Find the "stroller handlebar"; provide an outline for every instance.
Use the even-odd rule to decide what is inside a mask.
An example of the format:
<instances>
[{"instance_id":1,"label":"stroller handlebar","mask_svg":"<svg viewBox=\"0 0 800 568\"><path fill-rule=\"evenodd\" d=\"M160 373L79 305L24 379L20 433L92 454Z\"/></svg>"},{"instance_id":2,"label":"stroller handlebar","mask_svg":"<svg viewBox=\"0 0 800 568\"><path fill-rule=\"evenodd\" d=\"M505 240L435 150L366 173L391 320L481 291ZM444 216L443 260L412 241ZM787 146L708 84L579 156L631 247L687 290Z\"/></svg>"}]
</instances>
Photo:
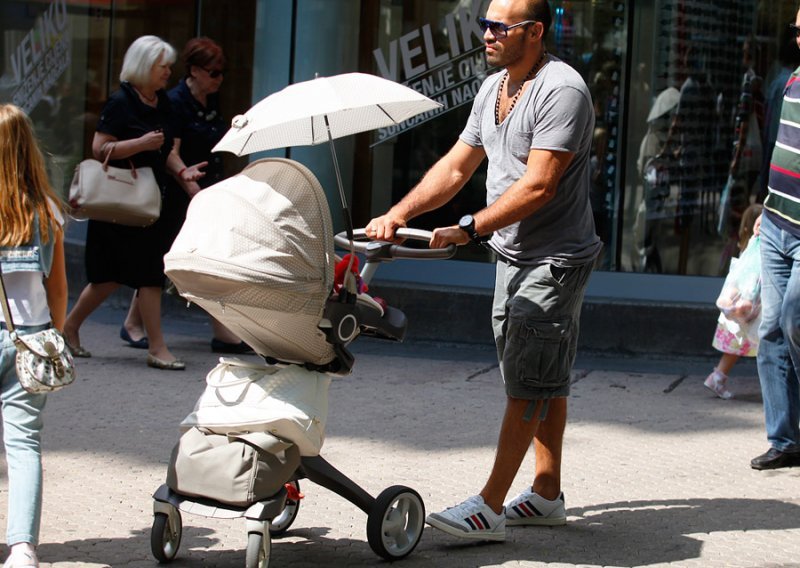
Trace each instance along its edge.
<instances>
[{"instance_id":1,"label":"stroller handlebar","mask_svg":"<svg viewBox=\"0 0 800 568\"><path fill-rule=\"evenodd\" d=\"M353 229L353 250L366 256L367 262L374 262L389 261L395 259L448 259L455 255L456 245L452 244L444 248L415 248L385 241L370 240L367 236L364 228ZM429 242L433 232L425 230L406 228L396 230L396 238L404 240L408 239L419 241ZM334 236L335 245L343 249L350 250L351 245L345 231Z\"/></svg>"}]
</instances>

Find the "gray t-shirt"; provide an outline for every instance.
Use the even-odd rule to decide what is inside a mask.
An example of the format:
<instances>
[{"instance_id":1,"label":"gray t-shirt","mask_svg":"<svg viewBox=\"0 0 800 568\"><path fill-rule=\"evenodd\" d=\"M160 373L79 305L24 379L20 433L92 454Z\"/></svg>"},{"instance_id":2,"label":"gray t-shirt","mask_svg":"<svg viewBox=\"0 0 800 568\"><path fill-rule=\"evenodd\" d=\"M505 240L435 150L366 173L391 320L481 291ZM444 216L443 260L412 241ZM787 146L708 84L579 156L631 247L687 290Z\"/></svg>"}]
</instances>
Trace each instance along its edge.
<instances>
[{"instance_id":1,"label":"gray t-shirt","mask_svg":"<svg viewBox=\"0 0 800 568\"><path fill-rule=\"evenodd\" d=\"M500 125L495 125L495 105L499 84L504 72L495 73L484 81L475 99L470 117L459 139L470 146L483 148L488 157L487 186L487 204L491 205L526 172L528 155L531 149L574 152L573 159L561 178L555 195L551 201L525 219L496 231L489 244L499 254L522 264L548 263L563 267L580 265L593 260L599 254L602 244L596 233L589 199L591 178L590 169L590 154L594 123L594 111L589 90L580 75L571 67L552 55L548 55L545 64L517 102L512 111Z\"/></svg>"}]
</instances>

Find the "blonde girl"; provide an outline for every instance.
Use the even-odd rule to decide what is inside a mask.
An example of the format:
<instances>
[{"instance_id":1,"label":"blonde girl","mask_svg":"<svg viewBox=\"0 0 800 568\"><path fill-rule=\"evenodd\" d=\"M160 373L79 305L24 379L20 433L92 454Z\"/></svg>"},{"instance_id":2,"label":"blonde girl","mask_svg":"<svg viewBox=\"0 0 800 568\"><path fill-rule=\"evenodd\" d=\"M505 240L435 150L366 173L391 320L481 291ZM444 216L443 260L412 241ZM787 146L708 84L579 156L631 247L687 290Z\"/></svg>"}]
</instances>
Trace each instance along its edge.
<instances>
[{"instance_id":1,"label":"blonde girl","mask_svg":"<svg viewBox=\"0 0 800 568\"><path fill-rule=\"evenodd\" d=\"M10 104L0 104L0 262L14 325L23 336L53 326L62 330L66 316L67 290L63 241L63 211L59 200L48 181L42 154L37 144L30 119L17 107ZM0 313L0 398L6 459L8 467L8 485L7 544L11 550L3 568L29 568L39 566L35 549L39 539L42 493L41 443L42 413L46 400L46 394L30 394L21 387L15 369L16 348L10 338L6 323Z\"/></svg>"}]
</instances>

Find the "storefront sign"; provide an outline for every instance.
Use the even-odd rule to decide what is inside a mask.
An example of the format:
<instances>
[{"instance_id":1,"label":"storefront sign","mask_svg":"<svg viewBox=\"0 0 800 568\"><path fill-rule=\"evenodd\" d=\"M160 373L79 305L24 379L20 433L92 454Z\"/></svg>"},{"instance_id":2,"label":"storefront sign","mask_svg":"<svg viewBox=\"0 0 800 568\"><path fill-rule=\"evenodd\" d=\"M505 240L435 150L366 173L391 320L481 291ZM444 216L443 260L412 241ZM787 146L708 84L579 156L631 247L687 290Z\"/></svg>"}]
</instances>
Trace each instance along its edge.
<instances>
[{"instance_id":1,"label":"storefront sign","mask_svg":"<svg viewBox=\"0 0 800 568\"><path fill-rule=\"evenodd\" d=\"M436 116L472 102L486 74L486 65L483 47L483 33L477 23L477 15L483 12L487 0L472 0L471 8L461 7L454 13L446 14L440 34L447 39L449 49L438 53L430 23L426 24L390 42L387 55L381 48L373 51L379 72L383 77L395 81L405 78L405 84L441 104L441 108L417 116L398 125L379 129L376 145Z\"/></svg>"},{"instance_id":2,"label":"storefront sign","mask_svg":"<svg viewBox=\"0 0 800 568\"><path fill-rule=\"evenodd\" d=\"M26 34L10 54L10 67L12 74L12 84L17 86L11 97L13 103L23 109L26 113L30 113L58 80L69 66L71 59L71 41L67 11L66 0L54 0L36 21L33 27Z\"/></svg>"}]
</instances>

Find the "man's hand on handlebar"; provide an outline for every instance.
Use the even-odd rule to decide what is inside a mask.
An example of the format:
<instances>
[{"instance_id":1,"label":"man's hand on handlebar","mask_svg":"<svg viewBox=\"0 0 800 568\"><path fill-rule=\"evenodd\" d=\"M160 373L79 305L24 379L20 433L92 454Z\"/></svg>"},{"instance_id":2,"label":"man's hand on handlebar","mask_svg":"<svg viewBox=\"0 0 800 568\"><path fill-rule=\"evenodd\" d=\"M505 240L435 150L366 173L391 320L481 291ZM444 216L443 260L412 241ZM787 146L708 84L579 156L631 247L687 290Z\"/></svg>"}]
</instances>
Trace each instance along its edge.
<instances>
[{"instance_id":1,"label":"man's hand on handlebar","mask_svg":"<svg viewBox=\"0 0 800 568\"><path fill-rule=\"evenodd\" d=\"M375 218L370 221L365 228L366 235L369 239L398 243L402 243L404 239L396 238L395 234L398 229L407 227L405 219L392 215L390 210L390 212Z\"/></svg>"},{"instance_id":2,"label":"man's hand on handlebar","mask_svg":"<svg viewBox=\"0 0 800 568\"><path fill-rule=\"evenodd\" d=\"M432 248L444 248L451 244L459 245L464 245L468 243L470 239L464 231L457 226L452 226L450 227L436 228L433 232L429 246Z\"/></svg>"},{"instance_id":3,"label":"man's hand on handlebar","mask_svg":"<svg viewBox=\"0 0 800 568\"><path fill-rule=\"evenodd\" d=\"M427 230L398 227L394 234L395 242L381 241L371 241L366 234L366 228L354 229L352 242L348 236L347 231L342 231L334 236L334 242L336 246L344 250L351 249L366 256L368 262L380 262L395 259L445 259L450 258L456 253L456 244L451 244L443 248L428 248L416 246L408 247L397 241L418 241L429 245L434 234ZM381 246L372 246L377 242Z\"/></svg>"}]
</instances>

